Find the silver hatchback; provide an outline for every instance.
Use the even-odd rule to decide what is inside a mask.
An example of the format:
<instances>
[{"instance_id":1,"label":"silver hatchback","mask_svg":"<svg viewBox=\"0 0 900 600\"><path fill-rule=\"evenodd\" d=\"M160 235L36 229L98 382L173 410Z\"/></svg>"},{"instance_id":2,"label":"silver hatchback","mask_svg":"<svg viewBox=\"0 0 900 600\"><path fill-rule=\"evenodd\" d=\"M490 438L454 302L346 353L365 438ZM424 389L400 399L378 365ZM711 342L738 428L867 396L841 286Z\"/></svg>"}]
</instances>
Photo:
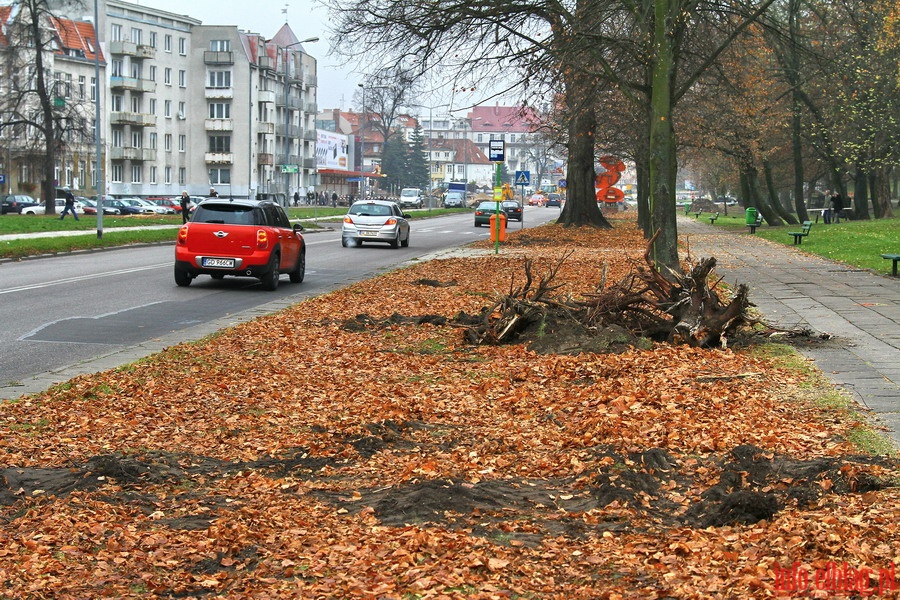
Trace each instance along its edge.
<instances>
[{"instance_id":1,"label":"silver hatchback","mask_svg":"<svg viewBox=\"0 0 900 600\"><path fill-rule=\"evenodd\" d=\"M410 226L408 220L409 216L403 213L398 204L389 201L367 200L354 203L350 208L343 220L342 231L342 247L359 246L364 242L375 242L388 243L392 248L409 247Z\"/></svg>"}]
</instances>

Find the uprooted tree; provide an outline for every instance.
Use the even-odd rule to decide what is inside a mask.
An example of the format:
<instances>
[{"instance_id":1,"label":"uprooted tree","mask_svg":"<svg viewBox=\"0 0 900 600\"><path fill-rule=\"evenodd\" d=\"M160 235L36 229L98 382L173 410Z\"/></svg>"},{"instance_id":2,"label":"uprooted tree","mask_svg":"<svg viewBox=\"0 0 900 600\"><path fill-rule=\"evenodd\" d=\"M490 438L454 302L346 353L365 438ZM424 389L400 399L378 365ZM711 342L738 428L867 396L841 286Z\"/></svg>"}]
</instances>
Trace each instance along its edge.
<instances>
[{"instance_id":1,"label":"uprooted tree","mask_svg":"<svg viewBox=\"0 0 900 600\"><path fill-rule=\"evenodd\" d=\"M644 264L637 263L630 274L617 283L606 286L605 271L596 290L576 299L569 295L562 297L552 294L562 286L553 282L560 267L571 253L566 255L542 277L534 278L532 260L525 261L525 284L511 290L481 312L477 320L466 331L466 338L470 343L499 344L519 341L540 331L542 335L549 335L558 330L576 326L586 339L610 327L623 328L635 336L697 347L724 346L737 329L754 321L749 315L749 288L743 284L739 285L730 300L723 300L716 289L719 279L711 283L711 274L716 264L716 258L701 259L684 274L671 272L666 276L657 269L651 256L652 238L643 257ZM573 349L585 350L585 345L576 345Z\"/></svg>"}]
</instances>

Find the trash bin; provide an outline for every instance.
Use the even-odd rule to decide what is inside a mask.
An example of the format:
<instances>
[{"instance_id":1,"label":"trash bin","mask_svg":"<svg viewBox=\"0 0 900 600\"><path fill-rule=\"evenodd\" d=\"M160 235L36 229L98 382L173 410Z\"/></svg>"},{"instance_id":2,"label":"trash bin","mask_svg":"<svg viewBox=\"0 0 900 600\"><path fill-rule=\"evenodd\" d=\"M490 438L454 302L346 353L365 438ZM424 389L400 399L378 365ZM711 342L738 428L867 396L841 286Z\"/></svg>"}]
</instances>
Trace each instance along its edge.
<instances>
[{"instance_id":1,"label":"trash bin","mask_svg":"<svg viewBox=\"0 0 900 600\"><path fill-rule=\"evenodd\" d=\"M497 221L498 215L494 214L489 218L490 232L490 241L494 242L498 241L498 232ZM504 213L500 212L499 215L500 222L499 223L499 241L503 243L506 239L506 227L507 219Z\"/></svg>"},{"instance_id":2,"label":"trash bin","mask_svg":"<svg viewBox=\"0 0 900 600\"><path fill-rule=\"evenodd\" d=\"M745 215L745 223L748 225L755 224L757 220L758 213L756 207L747 207Z\"/></svg>"}]
</instances>

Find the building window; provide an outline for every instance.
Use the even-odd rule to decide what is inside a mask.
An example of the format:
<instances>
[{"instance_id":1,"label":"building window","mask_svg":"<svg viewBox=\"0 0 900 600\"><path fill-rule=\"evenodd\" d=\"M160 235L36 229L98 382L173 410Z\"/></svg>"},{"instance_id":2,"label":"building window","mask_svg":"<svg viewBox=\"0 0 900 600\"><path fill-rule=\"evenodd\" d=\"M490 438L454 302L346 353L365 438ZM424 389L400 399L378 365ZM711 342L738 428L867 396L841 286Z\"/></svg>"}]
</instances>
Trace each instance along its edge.
<instances>
[{"instance_id":1,"label":"building window","mask_svg":"<svg viewBox=\"0 0 900 600\"><path fill-rule=\"evenodd\" d=\"M142 183L142 165L132 165L132 183Z\"/></svg>"},{"instance_id":2,"label":"building window","mask_svg":"<svg viewBox=\"0 0 900 600\"><path fill-rule=\"evenodd\" d=\"M122 41L122 26L118 24L111 24L110 29L110 41Z\"/></svg>"},{"instance_id":3,"label":"building window","mask_svg":"<svg viewBox=\"0 0 900 600\"><path fill-rule=\"evenodd\" d=\"M96 80L95 76L90 78L89 93L91 101L96 101Z\"/></svg>"},{"instance_id":4,"label":"building window","mask_svg":"<svg viewBox=\"0 0 900 600\"><path fill-rule=\"evenodd\" d=\"M140 148L143 146L142 141L142 132L139 130L135 131L132 131L132 148Z\"/></svg>"},{"instance_id":5,"label":"building window","mask_svg":"<svg viewBox=\"0 0 900 600\"><path fill-rule=\"evenodd\" d=\"M168 166L167 165L164 169L164 178L165 176L164 183L167 184L171 184L172 182L172 168Z\"/></svg>"},{"instance_id":6,"label":"building window","mask_svg":"<svg viewBox=\"0 0 900 600\"><path fill-rule=\"evenodd\" d=\"M209 152L214 153L230 153L230 136L209 136Z\"/></svg>"},{"instance_id":7,"label":"building window","mask_svg":"<svg viewBox=\"0 0 900 600\"><path fill-rule=\"evenodd\" d=\"M179 70L179 86L182 88L186 87L186 71L184 70Z\"/></svg>"},{"instance_id":8,"label":"building window","mask_svg":"<svg viewBox=\"0 0 900 600\"><path fill-rule=\"evenodd\" d=\"M111 133L112 137L111 142L113 147L124 147L124 130L120 129L112 129Z\"/></svg>"},{"instance_id":9,"label":"building window","mask_svg":"<svg viewBox=\"0 0 900 600\"><path fill-rule=\"evenodd\" d=\"M111 181L115 183L121 183L123 179L123 173L124 169L122 164L115 163L111 165L110 173Z\"/></svg>"},{"instance_id":10,"label":"building window","mask_svg":"<svg viewBox=\"0 0 900 600\"><path fill-rule=\"evenodd\" d=\"M168 34L164 36L164 48L165 52L171 53L172 51L172 36Z\"/></svg>"},{"instance_id":11,"label":"building window","mask_svg":"<svg viewBox=\"0 0 900 600\"><path fill-rule=\"evenodd\" d=\"M186 150L186 135L182 134L180 134L178 140L179 152L185 152Z\"/></svg>"},{"instance_id":12,"label":"building window","mask_svg":"<svg viewBox=\"0 0 900 600\"><path fill-rule=\"evenodd\" d=\"M149 170L149 183L154 184L158 183L157 182L157 167L155 166L151 166Z\"/></svg>"},{"instance_id":13,"label":"building window","mask_svg":"<svg viewBox=\"0 0 900 600\"><path fill-rule=\"evenodd\" d=\"M164 150L167 152L171 152L172 148L172 135L170 134L164 134Z\"/></svg>"},{"instance_id":14,"label":"building window","mask_svg":"<svg viewBox=\"0 0 900 600\"><path fill-rule=\"evenodd\" d=\"M231 184L230 175L230 168L211 168L209 171L209 177L210 185L225 184Z\"/></svg>"},{"instance_id":15,"label":"building window","mask_svg":"<svg viewBox=\"0 0 900 600\"><path fill-rule=\"evenodd\" d=\"M152 31L150 32L149 33L149 46L153 48L157 48L157 33L153 31Z\"/></svg>"},{"instance_id":16,"label":"building window","mask_svg":"<svg viewBox=\"0 0 900 600\"><path fill-rule=\"evenodd\" d=\"M154 82L156 81L157 73L157 68L154 64L149 67L149 80Z\"/></svg>"},{"instance_id":17,"label":"building window","mask_svg":"<svg viewBox=\"0 0 900 600\"><path fill-rule=\"evenodd\" d=\"M139 28L131 28L131 41L138 45L142 44L142 30Z\"/></svg>"},{"instance_id":18,"label":"building window","mask_svg":"<svg viewBox=\"0 0 900 600\"><path fill-rule=\"evenodd\" d=\"M164 70L164 84L167 85L171 85L171 75L172 69L168 67L167 66Z\"/></svg>"},{"instance_id":19,"label":"building window","mask_svg":"<svg viewBox=\"0 0 900 600\"><path fill-rule=\"evenodd\" d=\"M155 150L157 149L158 138L158 134L155 132L151 132L149 135L149 148Z\"/></svg>"},{"instance_id":20,"label":"building window","mask_svg":"<svg viewBox=\"0 0 900 600\"><path fill-rule=\"evenodd\" d=\"M79 99L84 100L85 96L86 88L86 77L82 75L78 79L78 91Z\"/></svg>"},{"instance_id":21,"label":"building window","mask_svg":"<svg viewBox=\"0 0 900 600\"><path fill-rule=\"evenodd\" d=\"M133 95L131 98L131 112L136 113L141 113L141 97Z\"/></svg>"},{"instance_id":22,"label":"building window","mask_svg":"<svg viewBox=\"0 0 900 600\"><path fill-rule=\"evenodd\" d=\"M186 182L186 170L184 167L180 167L182 168L179 168L179 185L184 186Z\"/></svg>"},{"instance_id":23,"label":"building window","mask_svg":"<svg viewBox=\"0 0 900 600\"><path fill-rule=\"evenodd\" d=\"M178 115L177 115L179 119L185 119L186 117L186 104L184 101L180 101L178 105Z\"/></svg>"},{"instance_id":24,"label":"building window","mask_svg":"<svg viewBox=\"0 0 900 600\"><path fill-rule=\"evenodd\" d=\"M179 37L179 54L183 56L187 55L187 42L186 38L181 37L180 39Z\"/></svg>"},{"instance_id":25,"label":"building window","mask_svg":"<svg viewBox=\"0 0 900 600\"><path fill-rule=\"evenodd\" d=\"M157 102L156 98L150 98L149 101L149 114L154 115L158 114L157 113Z\"/></svg>"},{"instance_id":26,"label":"building window","mask_svg":"<svg viewBox=\"0 0 900 600\"><path fill-rule=\"evenodd\" d=\"M483 134L479 133L476 136L476 140L478 143L482 143L483 141Z\"/></svg>"},{"instance_id":27,"label":"building window","mask_svg":"<svg viewBox=\"0 0 900 600\"><path fill-rule=\"evenodd\" d=\"M210 40L210 50L212 51L225 52L230 51L230 40Z\"/></svg>"},{"instance_id":28,"label":"building window","mask_svg":"<svg viewBox=\"0 0 900 600\"><path fill-rule=\"evenodd\" d=\"M114 59L110 62L111 76L114 77L123 77L123 61L120 59Z\"/></svg>"},{"instance_id":29,"label":"building window","mask_svg":"<svg viewBox=\"0 0 900 600\"><path fill-rule=\"evenodd\" d=\"M208 87L213 88L231 88L231 71L209 71Z\"/></svg>"},{"instance_id":30,"label":"building window","mask_svg":"<svg viewBox=\"0 0 900 600\"><path fill-rule=\"evenodd\" d=\"M164 103L164 117L169 118L171 118L171 100L165 100Z\"/></svg>"},{"instance_id":31,"label":"building window","mask_svg":"<svg viewBox=\"0 0 900 600\"><path fill-rule=\"evenodd\" d=\"M117 94L111 96L110 101L110 107L111 111L116 112L121 112L123 109L124 96Z\"/></svg>"},{"instance_id":32,"label":"building window","mask_svg":"<svg viewBox=\"0 0 900 600\"><path fill-rule=\"evenodd\" d=\"M226 119L230 118L230 103L209 103L209 118L214 119Z\"/></svg>"}]
</instances>

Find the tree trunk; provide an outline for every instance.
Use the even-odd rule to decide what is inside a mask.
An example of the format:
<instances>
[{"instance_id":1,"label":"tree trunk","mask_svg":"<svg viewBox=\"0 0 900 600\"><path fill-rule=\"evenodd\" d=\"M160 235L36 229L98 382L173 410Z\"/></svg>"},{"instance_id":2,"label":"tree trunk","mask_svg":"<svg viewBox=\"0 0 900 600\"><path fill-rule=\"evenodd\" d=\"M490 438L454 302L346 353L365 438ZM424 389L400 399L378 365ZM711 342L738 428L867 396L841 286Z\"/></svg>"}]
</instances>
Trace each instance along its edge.
<instances>
[{"instance_id":1,"label":"tree trunk","mask_svg":"<svg viewBox=\"0 0 900 600\"><path fill-rule=\"evenodd\" d=\"M766 158L763 162L766 185L768 193L768 203L774 212L784 221L792 225L798 224L797 218L785 210L777 194L774 183L772 173L771 164Z\"/></svg>"},{"instance_id":2,"label":"tree trunk","mask_svg":"<svg viewBox=\"0 0 900 600\"><path fill-rule=\"evenodd\" d=\"M590 226L602 228L613 228L602 214L597 202L594 185L596 174L594 167L596 120L594 110L594 89L583 81L584 77L573 76L567 80L566 91L566 101L569 112L568 133L567 198L557 222L567 227L574 226Z\"/></svg>"},{"instance_id":3,"label":"tree trunk","mask_svg":"<svg viewBox=\"0 0 900 600\"><path fill-rule=\"evenodd\" d=\"M880 218L893 218L893 212L891 203L890 184L890 175L891 167L882 166L873 174L874 180L871 186L873 193L873 205L876 209L876 216L880 213Z\"/></svg>"},{"instance_id":4,"label":"tree trunk","mask_svg":"<svg viewBox=\"0 0 900 600\"><path fill-rule=\"evenodd\" d=\"M651 63L651 88L649 134L649 178L651 230L656 237L651 252L652 258L657 267L666 267L677 273L681 270L678 255L675 198L677 166L674 130L672 122L676 46L676 41L669 29L672 19L672 0L655 0L653 44L655 50Z\"/></svg>"},{"instance_id":5,"label":"tree trunk","mask_svg":"<svg viewBox=\"0 0 900 600\"><path fill-rule=\"evenodd\" d=\"M853 209L854 219L868 220L870 218L869 211L869 180L867 174L858 163L855 175L855 183ZM878 217L878 210L876 207L875 212L876 217ZM849 208L849 203L846 204Z\"/></svg>"},{"instance_id":6,"label":"tree trunk","mask_svg":"<svg viewBox=\"0 0 900 600\"><path fill-rule=\"evenodd\" d=\"M807 205L804 201L804 171L802 151L802 126L801 122L802 104L795 91L792 103L792 131L791 135L792 141L792 156L794 175L793 190L794 188L794 207L797 219L801 222L810 220L806 211Z\"/></svg>"},{"instance_id":7,"label":"tree trunk","mask_svg":"<svg viewBox=\"0 0 900 600\"><path fill-rule=\"evenodd\" d=\"M646 144L641 144L638 155L635 160L636 168L638 209L638 225L642 230L645 238L649 240L653 233L650 228L651 224L649 184L649 172L647 162L647 151Z\"/></svg>"}]
</instances>

